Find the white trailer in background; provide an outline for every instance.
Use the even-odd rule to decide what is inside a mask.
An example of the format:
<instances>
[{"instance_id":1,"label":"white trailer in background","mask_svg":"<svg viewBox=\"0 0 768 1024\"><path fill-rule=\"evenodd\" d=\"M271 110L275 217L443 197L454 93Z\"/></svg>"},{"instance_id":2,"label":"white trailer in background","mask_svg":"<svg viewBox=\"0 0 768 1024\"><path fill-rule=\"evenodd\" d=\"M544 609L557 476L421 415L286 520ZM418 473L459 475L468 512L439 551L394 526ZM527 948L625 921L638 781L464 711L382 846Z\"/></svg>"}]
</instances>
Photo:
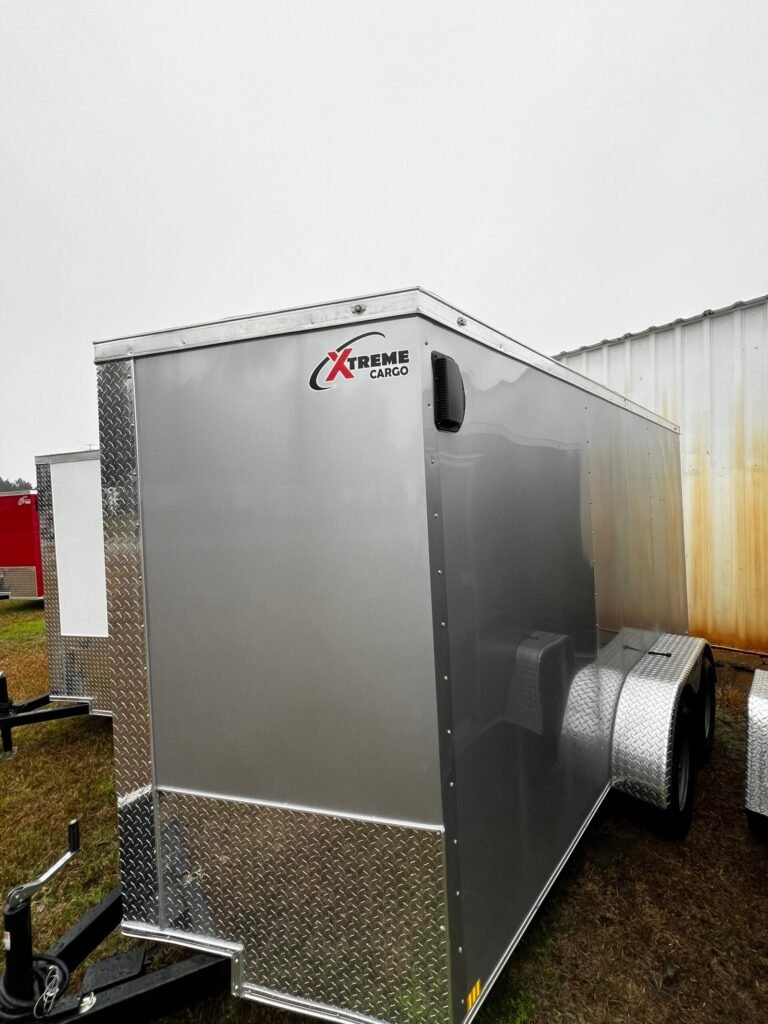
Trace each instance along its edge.
<instances>
[{"instance_id":1,"label":"white trailer in background","mask_svg":"<svg viewBox=\"0 0 768 1024\"><path fill-rule=\"evenodd\" d=\"M87 701L93 714L111 714L107 657L108 634L100 459L98 449L37 457L36 463L43 575L45 586L45 614L50 680L51 700Z\"/></svg>"},{"instance_id":2,"label":"white trailer in background","mask_svg":"<svg viewBox=\"0 0 768 1024\"><path fill-rule=\"evenodd\" d=\"M503 335L419 288L98 343L97 358L114 733L125 933L230 956L233 994L335 1021L458 1024L472 1018L612 785L652 803L679 829L690 819L694 763L711 748L714 724L714 665L708 644L688 633L677 427Z\"/></svg>"}]
</instances>

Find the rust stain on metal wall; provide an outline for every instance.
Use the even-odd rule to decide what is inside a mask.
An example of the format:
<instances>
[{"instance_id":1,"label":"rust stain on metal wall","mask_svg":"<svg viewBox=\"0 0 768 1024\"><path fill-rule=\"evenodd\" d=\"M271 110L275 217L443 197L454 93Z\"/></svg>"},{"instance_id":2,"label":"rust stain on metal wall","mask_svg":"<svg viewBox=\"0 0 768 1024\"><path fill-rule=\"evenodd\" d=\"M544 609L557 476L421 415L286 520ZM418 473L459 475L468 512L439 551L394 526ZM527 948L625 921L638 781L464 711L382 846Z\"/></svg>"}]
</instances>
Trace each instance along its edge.
<instances>
[{"instance_id":1,"label":"rust stain on metal wall","mask_svg":"<svg viewBox=\"0 0 768 1024\"><path fill-rule=\"evenodd\" d=\"M706 442L703 438L697 438L692 445L694 454L689 460L684 475L686 521L685 525L686 545L686 567L688 588L689 630L692 634L710 637L712 622L712 547L710 466Z\"/></svg>"},{"instance_id":2,"label":"rust stain on metal wall","mask_svg":"<svg viewBox=\"0 0 768 1024\"><path fill-rule=\"evenodd\" d=\"M689 630L719 645L763 653L768 652L768 302L765 297L605 343L558 357L567 365L610 386L619 386L627 396L680 424ZM664 580L657 567L655 593L663 592Z\"/></svg>"},{"instance_id":3,"label":"rust stain on metal wall","mask_svg":"<svg viewBox=\"0 0 768 1024\"><path fill-rule=\"evenodd\" d=\"M756 424L749 433L745 455L744 519L747 548L744 595L747 611L747 627L743 643L744 649L768 651L768 425Z\"/></svg>"}]
</instances>

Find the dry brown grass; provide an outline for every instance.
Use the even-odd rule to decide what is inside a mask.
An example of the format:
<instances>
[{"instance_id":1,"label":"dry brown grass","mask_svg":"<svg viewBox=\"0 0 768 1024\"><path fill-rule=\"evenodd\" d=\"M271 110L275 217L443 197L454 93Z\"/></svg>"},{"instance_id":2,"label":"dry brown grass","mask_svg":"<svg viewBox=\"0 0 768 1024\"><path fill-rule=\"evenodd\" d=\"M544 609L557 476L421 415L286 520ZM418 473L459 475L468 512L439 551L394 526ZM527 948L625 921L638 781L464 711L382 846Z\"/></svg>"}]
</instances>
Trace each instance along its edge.
<instances>
[{"instance_id":1,"label":"dry brown grass","mask_svg":"<svg viewBox=\"0 0 768 1024\"><path fill-rule=\"evenodd\" d=\"M764 1024L768 1017L768 850L751 839L741 810L744 762L745 703L755 659L741 657L743 668L719 667L718 737L712 763L700 774L693 827L686 841L673 844L649 830L643 814L628 801L611 797L593 823L478 1017L478 1024L653 1024L664 1022ZM45 948L118 881L117 840L110 723L102 719L76 719L27 728L17 733L18 757L0 764L0 893L46 868L65 848L67 821L80 817L83 843L80 856L35 899L35 932L38 949ZM14 698L21 699L47 689L47 670L41 606L0 603L0 669L7 672ZM222 997L170 1018L182 1024L210 1021L269 1023L297 1018ZM126 941L115 937L108 946L113 950Z\"/></svg>"}]
</instances>

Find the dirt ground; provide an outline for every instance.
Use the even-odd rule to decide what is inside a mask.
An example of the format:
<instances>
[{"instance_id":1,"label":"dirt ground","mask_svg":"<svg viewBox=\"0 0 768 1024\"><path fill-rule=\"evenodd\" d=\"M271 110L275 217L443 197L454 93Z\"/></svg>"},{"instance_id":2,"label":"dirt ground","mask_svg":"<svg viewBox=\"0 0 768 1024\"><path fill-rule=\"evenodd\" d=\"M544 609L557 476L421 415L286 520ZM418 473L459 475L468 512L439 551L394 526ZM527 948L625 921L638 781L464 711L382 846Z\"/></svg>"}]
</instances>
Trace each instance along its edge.
<instances>
[{"instance_id":1,"label":"dirt ground","mask_svg":"<svg viewBox=\"0 0 768 1024\"><path fill-rule=\"evenodd\" d=\"M617 796L607 800L478 1015L478 1024L655 1024L665 1022L766 1024L768 1015L768 849L751 838L742 809L746 697L757 659L718 651L718 730L713 760L699 775L693 825L687 840L672 843L652 831L641 808ZM55 860L66 847L66 824L72 816L81 819L82 853L35 900L34 924L37 949L44 949L118 881L115 804L110 723L103 719L76 719L28 728L16 734L17 757L0 763L0 893L34 876ZM42 606L0 602L0 669L7 673L13 697L20 700L48 688ZM296 1021L296 1017L226 998L211 1000L170 1019L181 1023ZM108 952L129 944L117 936L108 943Z\"/></svg>"}]
</instances>

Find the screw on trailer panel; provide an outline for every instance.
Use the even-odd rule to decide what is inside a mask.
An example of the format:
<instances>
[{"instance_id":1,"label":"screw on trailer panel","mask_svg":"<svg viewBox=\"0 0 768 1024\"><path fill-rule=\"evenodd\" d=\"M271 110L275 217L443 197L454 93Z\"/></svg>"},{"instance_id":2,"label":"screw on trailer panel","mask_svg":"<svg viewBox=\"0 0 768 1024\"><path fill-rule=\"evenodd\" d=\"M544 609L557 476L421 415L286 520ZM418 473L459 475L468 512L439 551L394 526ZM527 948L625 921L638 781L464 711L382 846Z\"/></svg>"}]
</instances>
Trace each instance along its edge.
<instances>
[{"instance_id":1,"label":"screw on trailer panel","mask_svg":"<svg viewBox=\"0 0 768 1024\"><path fill-rule=\"evenodd\" d=\"M366 307L364 304L358 303L352 306L352 312L358 315L366 311Z\"/></svg>"},{"instance_id":2,"label":"screw on trailer panel","mask_svg":"<svg viewBox=\"0 0 768 1024\"><path fill-rule=\"evenodd\" d=\"M457 325L460 326L466 326L467 322L466 318L460 315L457 319Z\"/></svg>"}]
</instances>

